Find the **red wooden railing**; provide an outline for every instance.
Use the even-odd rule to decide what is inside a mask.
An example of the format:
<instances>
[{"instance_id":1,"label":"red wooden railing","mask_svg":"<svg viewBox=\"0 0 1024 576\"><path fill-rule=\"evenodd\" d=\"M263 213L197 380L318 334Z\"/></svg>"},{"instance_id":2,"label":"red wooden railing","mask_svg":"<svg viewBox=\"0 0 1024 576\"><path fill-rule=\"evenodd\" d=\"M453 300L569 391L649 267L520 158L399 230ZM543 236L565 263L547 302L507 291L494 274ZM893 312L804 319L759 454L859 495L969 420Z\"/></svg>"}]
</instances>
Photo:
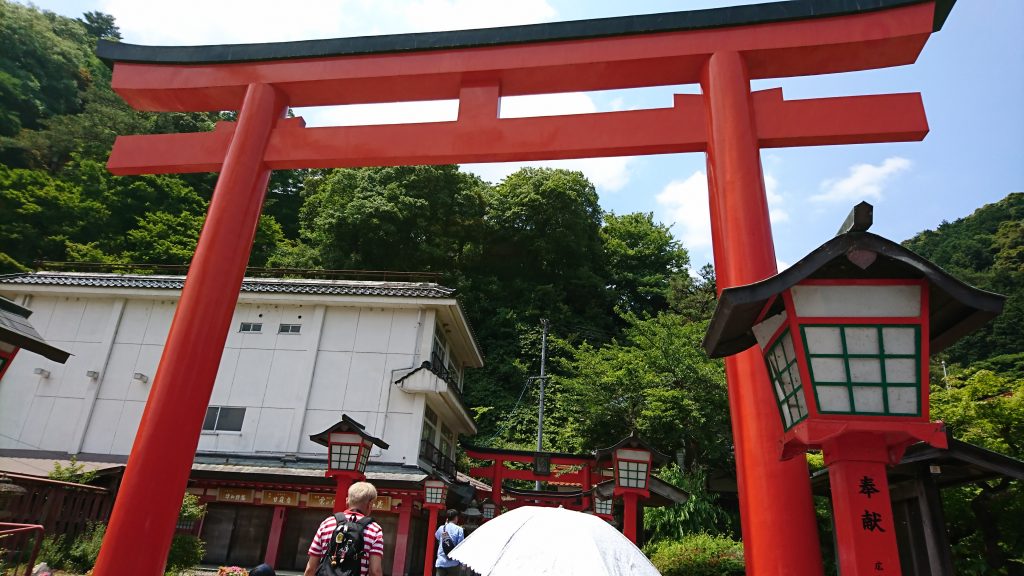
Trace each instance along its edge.
<instances>
[{"instance_id":1,"label":"red wooden railing","mask_svg":"<svg viewBox=\"0 0 1024 576\"><path fill-rule=\"evenodd\" d=\"M16 568L9 574L17 576L20 569L24 566L24 576L30 576L38 554L43 537L44 529L42 525L30 524L4 523L0 522L0 562L8 567Z\"/></svg>"}]
</instances>

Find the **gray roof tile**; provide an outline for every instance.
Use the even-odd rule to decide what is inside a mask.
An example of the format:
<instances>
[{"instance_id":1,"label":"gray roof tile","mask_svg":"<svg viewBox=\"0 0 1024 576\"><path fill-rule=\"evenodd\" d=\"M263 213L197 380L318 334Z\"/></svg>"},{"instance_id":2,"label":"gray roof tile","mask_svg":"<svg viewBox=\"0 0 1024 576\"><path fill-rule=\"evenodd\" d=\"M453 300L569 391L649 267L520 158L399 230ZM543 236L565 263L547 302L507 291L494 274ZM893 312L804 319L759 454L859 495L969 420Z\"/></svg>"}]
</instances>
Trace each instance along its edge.
<instances>
[{"instance_id":1,"label":"gray roof tile","mask_svg":"<svg viewBox=\"0 0 1024 576\"><path fill-rule=\"evenodd\" d=\"M280 293L326 295L376 296L426 298L454 298L454 289L430 283L341 280L255 278L245 278L240 291L250 293ZM27 274L0 275L0 284L16 284L87 287L181 290L184 284L185 276L100 274L94 273L38 272Z\"/></svg>"}]
</instances>

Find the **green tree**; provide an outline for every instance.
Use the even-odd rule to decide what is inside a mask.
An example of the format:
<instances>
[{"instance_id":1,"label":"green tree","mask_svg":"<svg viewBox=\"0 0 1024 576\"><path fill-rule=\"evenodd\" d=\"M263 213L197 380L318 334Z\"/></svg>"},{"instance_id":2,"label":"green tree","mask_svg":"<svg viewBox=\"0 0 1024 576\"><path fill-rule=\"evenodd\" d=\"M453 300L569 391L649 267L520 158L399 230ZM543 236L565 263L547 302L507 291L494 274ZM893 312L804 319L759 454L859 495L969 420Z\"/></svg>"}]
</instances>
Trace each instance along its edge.
<instances>
[{"instance_id":1,"label":"green tree","mask_svg":"<svg viewBox=\"0 0 1024 576\"><path fill-rule=\"evenodd\" d=\"M605 262L606 289L611 292L614 305L619 312L652 315L667 309L672 280L678 276L685 276L689 263L688 253L672 235L668 226L655 222L652 213L632 213L619 216L611 212L604 214L601 230L602 250Z\"/></svg>"},{"instance_id":2,"label":"green tree","mask_svg":"<svg viewBox=\"0 0 1024 576\"><path fill-rule=\"evenodd\" d=\"M105 82L109 79L106 68L92 52L91 42L85 27L78 21L7 0L0 0L0 137L16 136L22 128L36 129L42 119L56 115L75 112L81 109L81 93L96 81ZM5 142L0 140L0 161L5 161Z\"/></svg>"},{"instance_id":3,"label":"green tree","mask_svg":"<svg viewBox=\"0 0 1024 576\"><path fill-rule=\"evenodd\" d=\"M1024 514L1024 489L1019 481L1004 478L996 481L978 482L943 492L943 502L948 530L959 574L1020 574L1024 567L1024 531L1019 520ZM945 422L956 438L1017 459L1024 459L1024 379L1010 379L986 370L970 370L951 374L942 386L931 386L931 418Z\"/></svg>"},{"instance_id":4,"label":"green tree","mask_svg":"<svg viewBox=\"0 0 1024 576\"><path fill-rule=\"evenodd\" d=\"M624 332L625 343L614 342L598 348L585 343L577 349L569 365L560 367L565 375L554 380L552 391L554 409L563 413L564 428L559 433L558 449L583 450L610 445L634 431L661 450L671 454L682 451L688 470L696 465L723 468L731 464L729 416L723 365L718 361L708 359L700 346L706 327L704 323L691 323L675 314L664 313L649 319L629 318L630 325Z\"/></svg>"},{"instance_id":5,"label":"green tree","mask_svg":"<svg viewBox=\"0 0 1024 576\"><path fill-rule=\"evenodd\" d=\"M579 172L524 167L488 191L485 216L487 227L483 256L473 271L480 282L473 286L479 297L488 299L490 308L515 308L527 323L534 324L543 316L560 326L580 324L590 327L608 328L610 307L604 288L601 229L602 215L595 187Z\"/></svg>"},{"instance_id":6,"label":"green tree","mask_svg":"<svg viewBox=\"0 0 1024 576\"><path fill-rule=\"evenodd\" d=\"M86 29L89 35L97 39L118 40L122 38L118 27L113 16L108 14L97 11L84 12L82 19L77 19Z\"/></svg>"},{"instance_id":7,"label":"green tree","mask_svg":"<svg viewBox=\"0 0 1024 576\"><path fill-rule=\"evenodd\" d=\"M319 266L331 269L438 271L442 272L459 269L476 248L483 215L483 182L475 176L462 172L455 166L415 166L378 168L344 169L312 174L305 181L304 201L299 215L302 243L314 251L313 261Z\"/></svg>"},{"instance_id":8,"label":"green tree","mask_svg":"<svg viewBox=\"0 0 1024 576\"><path fill-rule=\"evenodd\" d=\"M12 169L0 164L0 245L8 258L28 267L37 259L63 260L66 252L65 244L68 240L87 241L100 232L94 226L108 218L110 213L106 206L83 193L80 187L54 178L44 172L21 169Z\"/></svg>"},{"instance_id":9,"label":"green tree","mask_svg":"<svg viewBox=\"0 0 1024 576\"><path fill-rule=\"evenodd\" d=\"M716 279L713 266L709 263L701 267L696 277L686 274L674 276L671 281L669 300L672 310L689 321L696 322L710 320L717 302Z\"/></svg>"},{"instance_id":10,"label":"green tree","mask_svg":"<svg viewBox=\"0 0 1024 576\"><path fill-rule=\"evenodd\" d=\"M680 540L685 538L687 534L702 533L725 536L733 536L736 531L736 524L732 516L718 504L718 494L709 491L707 485L708 476L707 471L703 466L698 465L684 473L676 463L657 470L658 478L679 487L687 493L688 497L685 502L665 507L645 509L643 517L644 527L652 543L664 540Z\"/></svg>"}]
</instances>

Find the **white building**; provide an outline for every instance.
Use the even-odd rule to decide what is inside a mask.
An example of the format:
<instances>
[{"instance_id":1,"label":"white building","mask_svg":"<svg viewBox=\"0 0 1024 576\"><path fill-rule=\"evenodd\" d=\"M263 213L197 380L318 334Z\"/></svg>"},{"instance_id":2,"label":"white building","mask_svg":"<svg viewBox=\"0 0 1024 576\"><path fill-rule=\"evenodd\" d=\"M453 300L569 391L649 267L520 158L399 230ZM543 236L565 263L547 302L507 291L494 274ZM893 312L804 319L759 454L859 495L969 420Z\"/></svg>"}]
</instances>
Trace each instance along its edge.
<instances>
[{"instance_id":1,"label":"white building","mask_svg":"<svg viewBox=\"0 0 1024 576\"><path fill-rule=\"evenodd\" d=\"M211 504L203 533L210 549L208 561L253 564L268 559L286 569L305 557L303 545L329 510L317 509L330 484L323 476L326 450L308 439L347 415L366 426L366 432L390 443L388 450L374 450L366 476L382 485L381 495L391 494L386 509L377 511L388 534L408 533L416 490L427 473L440 469L451 473L458 435L474 435L476 428L460 397L464 370L482 366L482 356L453 290L431 283L246 278L225 346L197 454L190 489ZM183 277L43 272L0 276L0 294L34 311L32 323L47 341L74 354L64 365L30 354L17 355L0 381L0 455L47 459L75 454L84 461L123 462L129 454L183 284ZM404 543L384 565L397 574L416 573L416 546ZM271 502L264 494L270 486L287 496ZM233 528L246 523L246 534L233 534Z\"/></svg>"}]
</instances>

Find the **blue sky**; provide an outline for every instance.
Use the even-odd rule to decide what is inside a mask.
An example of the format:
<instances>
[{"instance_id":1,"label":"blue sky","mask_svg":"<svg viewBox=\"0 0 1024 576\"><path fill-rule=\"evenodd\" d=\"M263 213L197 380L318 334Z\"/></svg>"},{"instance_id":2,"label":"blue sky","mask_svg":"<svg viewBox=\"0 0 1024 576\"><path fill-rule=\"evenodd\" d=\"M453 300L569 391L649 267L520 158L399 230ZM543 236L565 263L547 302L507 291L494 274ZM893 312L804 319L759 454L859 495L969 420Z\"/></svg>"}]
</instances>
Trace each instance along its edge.
<instances>
[{"instance_id":1,"label":"blue sky","mask_svg":"<svg viewBox=\"0 0 1024 576\"><path fill-rule=\"evenodd\" d=\"M893 69L756 82L754 89L782 86L787 99L921 91L932 132L923 142L777 149L762 151L778 260L782 266L791 264L832 236L853 204L865 199L875 205L875 231L896 241L967 215L982 205L1024 189L1024 41L1024 3L1019 0L959 0L942 31L932 36L916 64ZM695 9L753 2L708 0L667 1L663 0L493 0L219 0L147 0L36 0L36 6L73 17L94 9L115 15L126 42L163 45L262 42L483 27ZM669 225L690 251L695 266L711 260L704 154L655 156L535 163L583 170L598 187L603 208L617 212L648 211ZM674 92L697 92L696 85L509 99L502 102L502 116L515 116L668 107ZM296 110L311 126L454 119L456 109L454 101L386 106L363 106ZM517 168L518 164L469 165L465 168L495 182Z\"/></svg>"}]
</instances>

